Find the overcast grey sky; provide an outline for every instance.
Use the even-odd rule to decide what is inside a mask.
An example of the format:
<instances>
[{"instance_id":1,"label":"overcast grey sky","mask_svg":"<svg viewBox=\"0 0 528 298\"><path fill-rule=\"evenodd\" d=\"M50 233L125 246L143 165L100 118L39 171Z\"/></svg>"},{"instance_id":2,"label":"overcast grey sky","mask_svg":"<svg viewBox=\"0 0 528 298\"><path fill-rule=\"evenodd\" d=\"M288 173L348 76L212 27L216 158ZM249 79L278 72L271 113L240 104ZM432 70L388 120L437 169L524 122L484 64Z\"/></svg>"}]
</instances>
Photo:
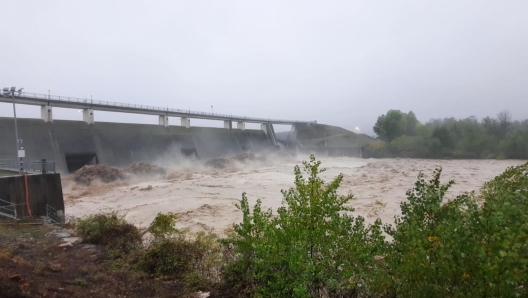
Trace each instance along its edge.
<instances>
[{"instance_id":1,"label":"overcast grey sky","mask_svg":"<svg viewBox=\"0 0 528 298\"><path fill-rule=\"evenodd\" d=\"M413 110L420 121L451 116L459 118L493 116L502 110L510 110L514 119L528 119L528 1L465 0L445 1L305 1L53 1L8 1L1 2L0 85L23 87L29 92L54 94L98 99L206 111L213 106L215 112L261 117L313 120L350 129L358 126L369 134L378 116L390 109ZM111 121L157 123L157 117L95 112L96 121ZM40 117L39 107L17 106L21 117ZM54 116L60 119L82 119L76 111L55 109ZM7 104L0 104L0 117L12 117L12 107ZM202 124L221 127L220 121ZM179 119L171 118L171 124L179 123Z\"/></svg>"}]
</instances>

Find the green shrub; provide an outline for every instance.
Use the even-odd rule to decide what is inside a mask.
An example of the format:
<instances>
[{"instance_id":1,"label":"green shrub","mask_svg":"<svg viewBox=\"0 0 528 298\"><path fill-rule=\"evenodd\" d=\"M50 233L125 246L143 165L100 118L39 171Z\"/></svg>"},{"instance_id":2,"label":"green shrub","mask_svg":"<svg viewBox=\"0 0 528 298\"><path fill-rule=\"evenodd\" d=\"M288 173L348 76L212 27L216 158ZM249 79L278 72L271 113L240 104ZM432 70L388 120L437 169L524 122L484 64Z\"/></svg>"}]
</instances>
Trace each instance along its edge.
<instances>
[{"instance_id":1,"label":"green shrub","mask_svg":"<svg viewBox=\"0 0 528 298\"><path fill-rule=\"evenodd\" d=\"M220 265L222 248L215 234L202 232L194 234L186 231L179 231L174 228L175 218L173 214L159 214L150 226L148 231L154 231L154 239L139 258L138 264L138 268L144 272L157 276L163 276L175 278L184 278L187 288L195 290L205 290L213 284L218 282L218 269Z\"/></svg>"},{"instance_id":2,"label":"green shrub","mask_svg":"<svg viewBox=\"0 0 528 298\"><path fill-rule=\"evenodd\" d=\"M528 296L526 285L528 281L528 223L524 219L528 211L528 163L508 170L486 184L478 196L472 193L463 195L445 203L445 195L452 183L440 184L441 170L436 170L433 179L426 182L422 173L414 188L407 193L408 200L401 203L402 216L397 218L394 227L386 226L385 231L394 238L387 258L395 294L402 297L517 297Z\"/></svg>"},{"instance_id":3,"label":"green shrub","mask_svg":"<svg viewBox=\"0 0 528 298\"><path fill-rule=\"evenodd\" d=\"M320 163L312 155L309 162L304 162L305 179L299 167L295 167L295 188L282 192L284 197L283 206L277 210L277 216L273 218L271 209L263 212L260 199L251 211L245 193L238 208L243 212L243 222L234 226L234 235L222 242L228 247L228 258L232 258L223 271L225 282L231 284L242 295L258 297L342 297L373 291L369 287L373 280L378 280L381 271L371 270L379 266L375 256L384 254L386 245L381 232L381 224L378 220L373 226L365 226L363 217L355 218L347 213L354 209L344 206L353 196L344 197L337 195L337 190L343 177L340 175L327 185L318 175L325 170L320 168Z\"/></svg>"},{"instance_id":4,"label":"green shrub","mask_svg":"<svg viewBox=\"0 0 528 298\"><path fill-rule=\"evenodd\" d=\"M362 156L365 158L383 158L392 157L391 153L389 152L388 143L387 143L380 141L373 141L375 142L370 142L364 145L362 150L363 150Z\"/></svg>"},{"instance_id":5,"label":"green shrub","mask_svg":"<svg viewBox=\"0 0 528 298\"><path fill-rule=\"evenodd\" d=\"M148 273L160 276L168 276L181 277L185 272L189 271L191 261L193 253L190 243L181 239L160 239L162 240L155 241L147 248L138 265L144 271Z\"/></svg>"},{"instance_id":6,"label":"green shrub","mask_svg":"<svg viewBox=\"0 0 528 298\"><path fill-rule=\"evenodd\" d=\"M306 178L296 166L295 190L283 191L284 201L276 216L269 210L263 210L260 200L251 208L244 193L239 208L243 213L243 220L223 242L226 247L223 271L224 284L229 285L239 296L258 297L493 297L528 297L528 223L525 219L528 212L528 163L507 170L485 185L479 194L467 193L450 200L445 199L452 182L441 184L441 169L436 169L431 180L426 181L423 173L419 174L415 187L407 192L407 199L400 204L401 212L393 226L385 225L383 230L393 238L391 242L385 241L378 220L374 225L365 226L363 218L348 216L350 209L345 205L352 197L341 197L336 194L342 176L327 184L319 178L319 164L312 156L310 162L304 162Z\"/></svg>"},{"instance_id":7,"label":"green shrub","mask_svg":"<svg viewBox=\"0 0 528 298\"><path fill-rule=\"evenodd\" d=\"M155 239L167 238L179 232L176 228L175 225L177 218L177 216L172 213L162 214L164 213L158 213L157 215L151 223L147 231L151 233Z\"/></svg>"},{"instance_id":8,"label":"green shrub","mask_svg":"<svg viewBox=\"0 0 528 298\"><path fill-rule=\"evenodd\" d=\"M107 214L100 214L92 215L77 221L76 226L77 234L82 237L84 242L101 245L105 245L112 256L119 257L136 249L140 246L142 238L141 234L137 227L125 221L124 216L120 216L116 213L109 213Z\"/></svg>"},{"instance_id":9,"label":"green shrub","mask_svg":"<svg viewBox=\"0 0 528 298\"><path fill-rule=\"evenodd\" d=\"M528 222L526 218L528 211L528 163L509 168L503 173L484 185L479 198L483 207L473 214L471 224L475 226L474 241L479 243L480 249L476 259L474 270L474 284L477 280L483 296L513 296L524 297L528 296L528 245Z\"/></svg>"},{"instance_id":10,"label":"green shrub","mask_svg":"<svg viewBox=\"0 0 528 298\"><path fill-rule=\"evenodd\" d=\"M402 215L396 218L395 226L386 226L385 231L394 238L391 247L391 252L387 257L393 282L394 291L398 296L407 297L441 297L450 296L454 293L464 296L467 292L465 287L461 287L460 283L465 283L464 277L471 265L471 257L476 244L471 238L472 227L467 224L469 217L468 212L477 208L470 195L463 195L444 204L445 195L453 181L444 184L440 184L441 169L437 169L434 173L432 181L425 181L423 173L420 173L414 189L407 191L407 201L403 201L400 205Z\"/></svg>"},{"instance_id":11,"label":"green shrub","mask_svg":"<svg viewBox=\"0 0 528 298\"><path fill-rule=\"evenodd\" d=\"M404 157L421 157L419 158L427 157L429 148L428 140L420 136L408 136L404 135L397 138L391 141L388 146L390 150L395 156Z\"/></svg>"}]
</instances>

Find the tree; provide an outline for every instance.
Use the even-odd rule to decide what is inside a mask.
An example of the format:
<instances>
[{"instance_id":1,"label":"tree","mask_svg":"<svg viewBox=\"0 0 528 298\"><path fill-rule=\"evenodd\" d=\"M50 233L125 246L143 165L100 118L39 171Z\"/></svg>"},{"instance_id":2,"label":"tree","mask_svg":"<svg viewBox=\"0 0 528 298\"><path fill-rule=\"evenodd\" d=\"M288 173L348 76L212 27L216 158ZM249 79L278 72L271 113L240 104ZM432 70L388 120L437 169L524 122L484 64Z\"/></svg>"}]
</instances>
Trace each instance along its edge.
<instances>
[{"instance_id":1,"label":"tree","mask_svg":"<svg viewBox=\"0 0 528 298\"><path fill-rule=\"evenodd\" d=\"M412 111L408 112L410 113L404 114L404 135L411 136L415 136L416 134L418 125L420 124L415 115Z\"/></svg>"},{"instance_id":2,"label":"tree","mask_svg":"<svg viewBox=\"0 0 528 298\"><path fill-rule=\"evenodd\" d=\"M500 137L502 138L506 136L511 125L511 114L510 112L505 110L506 111L501 111L497 116L498 124L499 122L499 127Z\"/></svg>"},{"instance_id":3,"label":"tree","mask_svg":"<svg viewBox=\"0 0 528 298\"><path fill-rule=\"evenodd\" d=\"M374 131L378 136L379 139L383 141L390 142L395 139L401 136L412 136L416 135L417 127L420 124L412 110L408 113L403 113L398 110L389 110L386 115L379 116L377 121L374 127Z\"/></svg>"},{"instance_id":4,"label":"tree","mask_svg":"<svg viewBox=\"0 0 528 298\"><path fill-rule=\"evenodd\" d=\"M303 162L305 177L298 166L295 167L295 188L282 192L284 197L283 206L278 209L276 217L272 217L272 210L262 211L260 199L251 210L245 194L238 208L243 212L243 222L234 226L235 235L224 242L228 245L232 245L236 259L227 269L227 280L241 291L252 297L342 297L356 294L358 290L356 282L374 279L369 268L376 266L375 255L383 253L386 243L381 233L381 223L378 219L373 226L365 226L363 217L353 217L347 213L354 209L345 206L352 196L338 196L337 190L343 178L341 174L327 185L319 176L323 170L312 154L309 162ZM378 272L381 278L386 278L386 273ZM363 285L362 290L367 291L368 287Z\"/></svg>"},{"instance_id":5,"label":"tree","mask_svg":"<svg viewBox=\"0 0 528 298\"><path fill-rule=\"evenodd\" d=\"M449 131L445 126L439 126L441 127L436 127L433 131L432 138L437 138L440 142L444 148L452 149L454 145L454 143Z\"/></svg>"}]
</instances>

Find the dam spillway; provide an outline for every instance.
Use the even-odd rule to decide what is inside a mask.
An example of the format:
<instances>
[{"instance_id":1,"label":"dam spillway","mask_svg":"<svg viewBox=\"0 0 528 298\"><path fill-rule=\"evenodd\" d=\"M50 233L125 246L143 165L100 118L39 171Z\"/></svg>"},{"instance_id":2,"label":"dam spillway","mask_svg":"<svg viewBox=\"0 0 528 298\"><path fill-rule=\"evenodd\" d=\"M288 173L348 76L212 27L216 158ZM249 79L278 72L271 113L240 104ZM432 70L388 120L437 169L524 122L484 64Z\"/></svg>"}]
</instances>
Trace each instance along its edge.
<instances>
[{"instance_id":1,"label":"dam spillway","mask_svg":"<svg viewBox=\"0 0 528 298\"><path fill-rule=\"evenodd\" d=\"M175 160L183 156L207 159L224 155L232 155L250 151L257 152L277 149L268 135L263 130L244 130L220 128L170 126L166 127L160 125L96 122L91 124L81 121L57 120L50 122L45 122L39 119L18 119L18 129L27 160L37 160L44 159L56 161L57 172L66 173L72 172L87 164L104 163L115 166L127 166L134 162L141 161L154 162L164 160ZM13 118L0 118L0 159L16 159L17 155L15 144L14 123Z\"/></svg>"}]
</instances>

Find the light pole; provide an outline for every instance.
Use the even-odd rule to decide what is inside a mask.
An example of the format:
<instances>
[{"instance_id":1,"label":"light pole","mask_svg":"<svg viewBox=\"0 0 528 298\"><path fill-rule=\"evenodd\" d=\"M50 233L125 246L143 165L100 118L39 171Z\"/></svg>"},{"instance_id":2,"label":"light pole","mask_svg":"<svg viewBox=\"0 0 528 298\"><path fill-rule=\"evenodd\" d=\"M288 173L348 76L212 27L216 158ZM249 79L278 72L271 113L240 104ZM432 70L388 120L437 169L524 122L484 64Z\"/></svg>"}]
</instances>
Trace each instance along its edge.
<instances>
[{"instance_id":1,"label":"light pole","mask_svg":"<svg viewBox=\"0 0 528 298\"><path fill-rule=\"evenodd\" d=\"M48 89L48 99L50 99L50 89Z\"/></svg>"},{"instance_id":2,"label":"light pole","mask_svg":"<svg viewBox=\"0 0 528 298\"><path fill-rule=\"evenodd\" d=\"M15 132L16 142L16 154L20 161L19 168L19 173L22 174L23 170L22 158L20 154L20 142L18 132L17 123L16 110L14 92L12 95L13 99L13 103L14 119Z\"/></svg>"},{"instance_id":3,"label":"light pole","mask_svg":"<svg viewBox=\"0 0 528 298\"><path fill-rule=\"evenodd\" d=\"M214 113L213 110L213 106L211 106L212 115Z\"/></svg>"}]
</instances>

